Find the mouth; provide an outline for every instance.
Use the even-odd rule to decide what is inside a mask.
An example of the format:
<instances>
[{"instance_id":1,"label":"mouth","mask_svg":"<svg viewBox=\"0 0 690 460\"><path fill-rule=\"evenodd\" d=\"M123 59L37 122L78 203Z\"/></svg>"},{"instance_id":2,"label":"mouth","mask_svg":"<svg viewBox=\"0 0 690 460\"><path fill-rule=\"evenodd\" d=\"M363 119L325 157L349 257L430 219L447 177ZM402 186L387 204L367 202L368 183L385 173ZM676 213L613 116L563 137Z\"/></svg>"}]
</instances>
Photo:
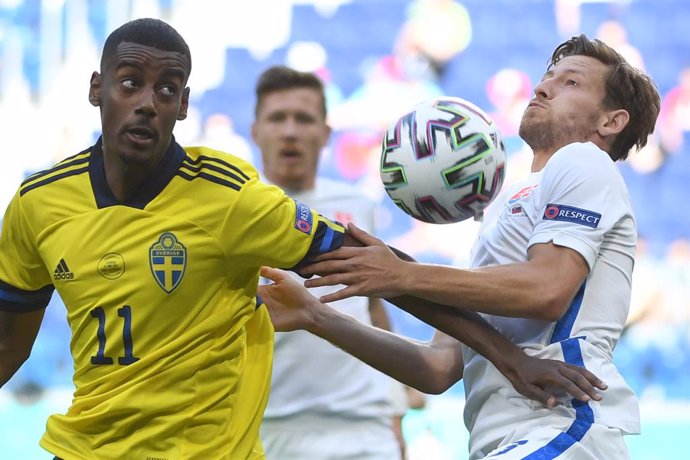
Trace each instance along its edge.
<instances>
[{"instance_id":1,"label":"mouth","mask_svg":"<svg viewBox=\"0 0 690 460\"><path fill-rule=\"evenodd\" d=\"M299 151L291 149L285 149L280 151L280 157L286 160L291 161L295 161L300 159L302 155Z\"/></svg>"},{"instance_id":2,"label":"mouth","mask_svg":"<svg viewBox=\"0 0 690 460\"><path fill-rule=\"evenodd\" d=\"M529 101L528 108L545 108L545 106L539 102L535 100Z\"/></svg>"},{"instance_id":3,"label":"mouth","mask_svg":"<svg viewBox=\"0 0 690 460\"><path fill-rule=\"evenodd\" d=\"M156 135L155 131L149 127L145 126L131 126L126 128L124 132L129 139L136 144L149 144L155 141Z\"/></svg>"}]
</instances>

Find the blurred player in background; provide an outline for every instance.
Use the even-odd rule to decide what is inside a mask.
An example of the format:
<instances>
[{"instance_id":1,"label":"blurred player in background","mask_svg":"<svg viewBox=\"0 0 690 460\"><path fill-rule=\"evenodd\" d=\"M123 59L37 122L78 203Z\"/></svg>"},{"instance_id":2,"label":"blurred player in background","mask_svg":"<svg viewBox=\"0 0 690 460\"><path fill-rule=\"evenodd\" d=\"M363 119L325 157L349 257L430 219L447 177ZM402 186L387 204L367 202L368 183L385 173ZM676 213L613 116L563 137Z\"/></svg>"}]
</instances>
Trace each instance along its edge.
<instances>
[{"instance_id":1,"label":"blurred player in background","mask_svg":"<svg viewBox=\"0 0 690 460\"><path fill-rule=\"evenodd\" d=\"M345 354L327 342L304 331L276 333L271 393L261 428L262 441L268 460L336 460L340 459L387 460L401 459L402 439L395 437L401 426L393 427L394 409L391 400L391 385L402 385L350 355ZM374 203L352 185L317 176L319 158L330 137L323 84L315 74L297 71L283 66L276 66L263 71L256 85L255 120L252 127L252 137L261 152L263 174L270 183L277 185L293 198L343 223L353 221L372 233L374 226ZM390 323L381 298L354 297L334 304L335 308L364 323L390 330ZM316 288L314 294L322 296L333 288Z\"/></svg>"},{"instance_id":2,"label":"blurred player in background","mask_svg":"<svg viewBox=\"0 0 690 460\"><path fill-rule=\"evenodd\" d=\"M405 308L415 304L429 323L449 333L448 311L481 311L488 322L533 356L554 359L585 366L606 381L609 387L600 402L564 399L554 410L534 403L516 393L496 367L468 342L457 370L464 379L466 393L465 422L470 434L470 458L508 459L527 458L592 459L629 459L623 435L640 433L638 400L613 363L612 353L628 316L637 232L627 188L614 162L626 159L632 147L643 148L655 126L660 108L659 93L651 79L603 42L580 35L560 44L553 52L548 67L522 117L519 133L534 153L530 177L509 187L486 212L472 255L472 270L410 263L400 258L380 241L350 225L350 233L369 247L345 247L319 258L320 262L305 268L305 272L325 275L305 282L309 287L342 284L349 287L321 298L325 303L357 295L386 297ZM400 366L409 366L401 345L389 347L387 356L397 356ZM355 341L363 348L364 332L334 342L344 348L343 340ZM325 327L330 335L335 324L328 322ZM297 297L295 303L311 301Z\"/></svg>"},{"instance_id":3,"label":"blurred player in background","mask_svg":"<svg viewBox=\"0 0 690 460\"><path fill-rule=\"evenodd\" d=\"M75 393L68 413L50 416L40 445L57 457L115 459L263 459L258 427L268 398L274 334L266 309L255 302L260 265L293 267L342 244L344 228L319 216L305 205L288 198L280 188L261 183L253 166L237 157L202 147L183 149L171 135L176 121L186 119L190 90L186 86L191 70L191 53L183 38L169 25L157 19L140 19L128 22L111 33L105 42L99 71L91 75L89 101L100 109L102 134L95 145L23 181L5 214L0 242L0 384L4 384L28 358L47 305L55 288L64 302L72 335Z\"/></svg>"}]
</instances>

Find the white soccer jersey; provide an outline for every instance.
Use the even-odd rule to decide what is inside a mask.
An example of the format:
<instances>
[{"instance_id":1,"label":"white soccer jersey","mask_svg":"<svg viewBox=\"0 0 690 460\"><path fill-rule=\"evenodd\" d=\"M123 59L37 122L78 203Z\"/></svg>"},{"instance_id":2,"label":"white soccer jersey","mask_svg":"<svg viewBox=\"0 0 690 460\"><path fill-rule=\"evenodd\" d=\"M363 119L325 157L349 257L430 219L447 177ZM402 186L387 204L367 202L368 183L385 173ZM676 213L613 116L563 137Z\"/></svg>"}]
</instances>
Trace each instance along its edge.
<instances>
[{"instance_id":1,"label":"white soccer jersey","mask_svg":"<svg viewBox=\"0 0 690 460\"><path fill-rule=\"evenodd\" d=\"M271 393L265 415L267 420L307 413L313 415L337 413L346 418L385 418L389 424L392 413L390 398L391 379L322 339L305 331L295 331L275 334L275 350ZM374 203L367 199L354 187L348 184L319 177L314 190L300 193L288 193L296 200L314 207L321 214L344 224L351 221L370 233L374 226ZM367 297L355 297L332 303L332 306L364 323L371 324ZM335 287L311 288L312 293L317 297L334 291Z\"/></svg>"},{"instance_id":2,"label":"white soccer jersey","mask_svg":"<svg viewBox=\"0 0 690 460\"><path fill-rule=\"evenodd\" d=\"M592 423L598 423L630 433L639 433L639 415L637 399L613 364L612 353L624 326L629 310L631 283L637 234L630 201L624 181L608 155L591 143L573 143L557 151L543 169L504 191L487 211L472 253L472 267L478 267L527 261L527 249L534 244L550 242L573 249L582 255L589 265L590 273L562 318L555 322L484 315L502 334L534 356L561 360L586 367L609 385L601 401L584 404L566 399L559 408L551 410L520 395L492 364L469 348L464 347L465 370L464 379L466 395L465 422L470 432L470 450L472 459L485 454L510 434L505 428L533 422L535 426L549 423L546 417L568 417L572 419L570 438L560 448L582 438Z\"/></svg>"}]
</instances>

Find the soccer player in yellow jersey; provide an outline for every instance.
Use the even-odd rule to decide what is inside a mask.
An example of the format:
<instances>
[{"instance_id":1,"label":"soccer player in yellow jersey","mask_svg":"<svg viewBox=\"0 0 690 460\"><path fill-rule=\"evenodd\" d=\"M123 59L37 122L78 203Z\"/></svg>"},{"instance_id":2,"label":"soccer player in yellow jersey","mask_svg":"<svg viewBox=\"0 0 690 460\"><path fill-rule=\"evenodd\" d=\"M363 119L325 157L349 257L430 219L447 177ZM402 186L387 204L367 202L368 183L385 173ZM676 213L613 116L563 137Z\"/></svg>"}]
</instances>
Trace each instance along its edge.
<instances>
[{"instance_id":1,"label":"soccer player in yellow jersey","mask_svg":"<svg viewBox=\"0 0 690 460\"><path fill-rule=\"evenodd\" d=\"M66 414L50 416L40 445L60 459L263 459L258 429L268 395L274 333L265 308L255 301L261 265L293 268L343 244L345 229L285 195L279 188L261 183L254 168L237 157L205 148L181 148L172 135L174 124L186 117L190 92L186 85L191 69L191 55L183 38L169 25L156 19L138 19L117 28L105 42L99 71L92 74L88 100L101 111L102 135L93 146L23 181L6 212L0 239L0 384L4 384L28 357L52 292L56 288L65 305L72 334L75 394Z\"/></svg>"}]
</instances>

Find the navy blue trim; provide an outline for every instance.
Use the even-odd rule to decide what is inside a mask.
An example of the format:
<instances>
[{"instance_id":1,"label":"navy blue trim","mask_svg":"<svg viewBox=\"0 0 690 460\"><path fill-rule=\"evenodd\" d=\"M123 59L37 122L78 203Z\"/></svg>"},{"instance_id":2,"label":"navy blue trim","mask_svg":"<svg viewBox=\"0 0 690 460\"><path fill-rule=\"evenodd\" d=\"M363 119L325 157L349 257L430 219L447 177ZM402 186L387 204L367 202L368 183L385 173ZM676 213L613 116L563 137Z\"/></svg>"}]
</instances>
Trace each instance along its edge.
<instances>
[{"instance_id":1,"label":"navy blue trim","mask_svg":"<svg viewBox=\"0 0 690 460\"><path fill-rule=\"evenodd\" d=\"M241 190L241 186L237 184L223 179L213 175L201 172L191 175L179 169L176 174L176 175L188 181L191 181L198 178L205 179L211 182L231 188L238 191Z\"/></svg>"},{"instance_id":2,"label":"navy blue trim","mask_svg":"<svg viewBox=\"0 0 690 460\"><path fill-rule=\"evenodd\" d=\"M151 201L162 192L176 174L186 154L183 148L173 138L170 145L160 163L138 190L124 202L120 202L114 195L108 185L105 175L102 145L102 138L98 139L92 150L89 172L94 195L98 208L102 208L119 205L142 209Z\"/></svg>"},{"instance_id":3,"label":"navy blue trim","mask_svg":"<svg viewBox=\"0 0 690 460\"><path fill-rule=\"evenodd\" d=\"M69 171L59 174L57 174L46 179L35 182L20 189L20 196L23 196L30 191L40 187L51 183L67 177L78 175L83 173L87 173L89 169L88 165L84 167L79 169Z\"/></svg>"},{"instance_id":4,"label":"navy blue trim","mask_svg":"<svg viewBox=\"0 0 690 460\"><path fill-rule=\"evenodd\" d=\"M22 312L34 311L46 308L52 296L54 289L52 284L34 291L29 291L20 289L0 280L0 310L4 311L21 313Z\"/></svg>"},{"instance_id":5,"label":"navy blue trim","mask_svg":"<svg viewBox=\"0 0 690 460\"><path fill-rule=\"evenodd\" d=\"M187 156L184 161L190 165L184 164L182 165L196 172L198 172L201 167L205 167L224 174L242 183L242 184L251 179L246 173L236 166L221 159L202 155L195 160ZM231 172L208 163L217 163L237 173L241 178ZM198 169L194 167L200 165Z\"/></svg>"},{"instance_id":6,"label":"navy blue trim","mask_svg":"<svg viewBox=\"0 0 690 460\"><path fill-rule=\"evenodd\" d=\"M572 301L567 311L557 322L554 328L550 342L551 344L560 342L570 337L574 323L579 313L582 303L586 286L586 281L584 281Z\"/></svg>"},{"instance_id":7,"label":"navy blue trim","mask_svg":"<svg viewBox=\"0 0 690 460\"><path fill-rule=\"evenodd\" d=\"M20 196L23 196L30 191L64 178L80 174L88 171L89 156L82 156L92 148L88 148L77 154L67 158L51 168L33 174L23 181L20 187ZM65 172L60 174L56 174L48 178L41 180L41 178L58 171L72 167L79 164L84 164L83 168Z\"/></svg>"},{"instance_id":8,"label":"navy blue trim","mask_svg":"<svg viewBox=\"0 0 690 460\"><path fill-rule=\"evenodd\" d=\"M302 267L311 263L312 259L321 254L332 251L341 247L344 241L344 232L337 231L323 221L323 217L318 221L315 234L308 251L301 261L289 270L297 271Z\"/></svg>"},{"instance_id":9,"label":"navy blue trim","mask_svg":"<svg viewBox=\"0 0 690 460\"><path fill-rule=\"evenodd\" d=\"M20 187L23 187L38 179L54 172L80 164L85 164L89 162L89 156L81 156L90 151L91 147L88 148L73 156L66 158L56 165L48 169L37 172L29 176L22 182Z\"/></svg>"},{"instance_id":10,"label":"navy blue trim","mask_svg":"<svg viewBox=\"0 0 690 460\"><path fill-rule=\"evenodd\" d=\"M256 305L255 310L258 310L263 304L264 306L264 302L263 300L259 294L257 294L256 297Z\"/></svg>"}]
</instances>

